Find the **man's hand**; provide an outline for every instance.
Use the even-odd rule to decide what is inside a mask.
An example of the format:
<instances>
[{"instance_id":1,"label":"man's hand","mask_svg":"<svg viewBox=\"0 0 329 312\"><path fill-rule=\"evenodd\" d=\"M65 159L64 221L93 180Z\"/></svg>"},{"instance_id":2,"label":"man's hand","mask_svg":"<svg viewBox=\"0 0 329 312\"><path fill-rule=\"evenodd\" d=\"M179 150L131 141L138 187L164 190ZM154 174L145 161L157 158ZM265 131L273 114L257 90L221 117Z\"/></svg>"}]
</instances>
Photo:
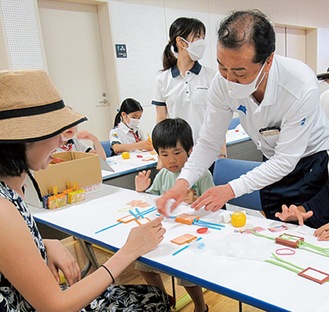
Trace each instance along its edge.
<instances>
[{"instance_id":1,"label":"man's hand","mask_svg":"<svg viewBox=\"0 0 329 312\"><path fill-rule=\"evenodd\" d=\"M159 198L156 201L157 208L159 212L160 213L165 216L167 216L185 199L187 190L189 186L189 184L186 180L182 179L178 179L173 187L166 192ZM172 204L170 203L173 202Z\"/></svg>"},{"instance_id":2,"label":"man's hand","mask_svg":"<svg viewBox=\"0 0 329 312\"><path fill-rule=\"evenodd\" d=\"M227 185L221 185L213 187L209 189L196 200L190 207L196 210L200 210L203 206L206 211L212 211L214 212L222 208L226 203L226 202L235 197L235 195L230 185L226 184Z\"/></svg>"}]
</instances>

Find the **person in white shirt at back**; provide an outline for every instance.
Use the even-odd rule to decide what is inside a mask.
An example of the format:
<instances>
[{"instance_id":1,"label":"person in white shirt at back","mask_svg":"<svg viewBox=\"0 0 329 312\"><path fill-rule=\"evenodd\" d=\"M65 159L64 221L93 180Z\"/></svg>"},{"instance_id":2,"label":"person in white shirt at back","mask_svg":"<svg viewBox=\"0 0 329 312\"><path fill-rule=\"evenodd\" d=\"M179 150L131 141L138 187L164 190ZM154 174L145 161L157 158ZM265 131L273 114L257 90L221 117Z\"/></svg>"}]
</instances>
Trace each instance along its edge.
<instances>
[{"instance_id":1,"label":"person in white shirt at back","mask_svg":"<svg viewBox=\"0 0 329 312\"><path fill-rule=\"evenodd\" d=\"M320 104L328 119L329 117L329 89L325 91L320 95ZM326 82L328 85L329 83L329 69L328 67L327 72L323 73L317 75L318 80Z\"/></svg>"}]
</instances>

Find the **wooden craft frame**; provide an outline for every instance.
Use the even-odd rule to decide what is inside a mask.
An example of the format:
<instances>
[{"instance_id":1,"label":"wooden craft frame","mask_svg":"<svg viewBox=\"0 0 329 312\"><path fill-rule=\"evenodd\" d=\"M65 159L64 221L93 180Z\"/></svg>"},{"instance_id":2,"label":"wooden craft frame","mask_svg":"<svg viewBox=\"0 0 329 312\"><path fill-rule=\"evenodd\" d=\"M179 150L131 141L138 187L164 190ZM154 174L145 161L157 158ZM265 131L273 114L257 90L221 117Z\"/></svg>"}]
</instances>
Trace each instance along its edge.
<instances>
[{"instance_id":1,"label":"wooden craft frame","mask_svg":"<svg viewBox=\"0 0 329 312\"><path fill-rule=\"evenodd\" d=\"M137 219L133 216L131 215L127 215L123 217L122 217L116 221L123 223L128 223L134 220L135 220Z\"/></svg>"},{"instance_id":2,"label":"wooden craft frame","mask_svg":"<svg viewBox=\"0 0 329 312\"><path fill-rule=\"evenodd\" d=\"M149 218L145 217L143 218L139 218L134 220L140 225L142 225L147 223L151 221Z\"/></svg>"},{"instance_id":3,"label":"wooden craft frame","mask_svg":"<svg viewBox=\"0 0 329 312\"><path fill-rule=\"evenodd\" d=\"M298 273L298 275L316 282L320 284L322 284L329 280L329 274L325 272L315 269L311 267L309 267ZM315 272L315 274L321 274L325 276L321 279L319 279L309 274L306 274L309 272Z\"/></svg>"},{"instance_id":4,"label":"wooden craft frame","mask_svg":"<svg viewBox=\"0 0 329 312\"><path fill-rule=\"evenodd\" d=\"M302 237L297 236L285 233L283 233L283 234L276 238L275 237L275 241L278 245L279 244L293 248L298 248L299 245L303 242L304 242L304 238Z\"/></svg>"}]
</instances>

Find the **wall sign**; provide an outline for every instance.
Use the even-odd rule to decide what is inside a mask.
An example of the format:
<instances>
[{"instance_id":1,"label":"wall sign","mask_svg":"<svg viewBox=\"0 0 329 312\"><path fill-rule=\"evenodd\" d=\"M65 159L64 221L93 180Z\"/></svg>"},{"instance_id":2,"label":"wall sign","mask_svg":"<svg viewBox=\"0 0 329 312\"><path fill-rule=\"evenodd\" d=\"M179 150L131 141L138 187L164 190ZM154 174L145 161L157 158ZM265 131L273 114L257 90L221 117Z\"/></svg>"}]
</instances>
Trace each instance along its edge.
<instances>
[{"instance_id":1,"label":"wall sign","mask_svg":"<svg viewBox=\"0 0 329 312\"><path fill-rule=\"evenodd\" d=\"M126 44L115 44L116 52L116 57L119 58L127 58L127 51Z\"/></svg>"}]
</instances>

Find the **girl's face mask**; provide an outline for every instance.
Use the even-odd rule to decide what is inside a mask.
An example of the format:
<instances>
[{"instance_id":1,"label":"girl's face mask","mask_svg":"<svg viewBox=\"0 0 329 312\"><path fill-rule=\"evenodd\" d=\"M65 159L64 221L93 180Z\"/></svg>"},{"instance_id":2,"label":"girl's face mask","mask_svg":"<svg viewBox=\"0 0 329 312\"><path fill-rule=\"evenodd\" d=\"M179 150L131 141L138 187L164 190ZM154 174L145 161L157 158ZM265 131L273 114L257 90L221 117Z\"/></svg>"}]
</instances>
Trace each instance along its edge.
<instances>
[{"instance_id":1,"label":"girl's face mask","mask_svg":"<svg viewBox=\"0 0 329 312\"><path fill-rule=\"evenodd\" d=\"M238 99L245 98L249 96L256 91L259 86L263 80L265 76L265 72L263 75L258 84L257 83L260 76L265 66L266 62L265 61L257 76L251 83L247 84L242 84L234 82L228 80L223 77L225 80L227 89L230 97Z\"/></svg>"},{"instance_id":2,"label":"girl's face mask","mask_svg":"<svg viewBox=\"0 0 329 312\"><path fill-rule=\"evenodd\" d=\"M139 128L140 119L131 118L129 115L127 115L128 119L127 117L127 122L129 119L129 122L127 124L128 127L135 131L137 131Z\"/></svg>"},{"instance_id":3,"label":"girl's face mask","mask_svg":"<svg viewBox=\"0 0 329 312\"><path fill-rule=\"evenodd\" d=\"M188 46L186 49L190 57L193 61L197 61L203 58L204 52L206 47L206 43L204 39L200 39L192 42L188 42L188 41L181 37L180 38L189 45Z\"/></svg>"}]
</instances>

